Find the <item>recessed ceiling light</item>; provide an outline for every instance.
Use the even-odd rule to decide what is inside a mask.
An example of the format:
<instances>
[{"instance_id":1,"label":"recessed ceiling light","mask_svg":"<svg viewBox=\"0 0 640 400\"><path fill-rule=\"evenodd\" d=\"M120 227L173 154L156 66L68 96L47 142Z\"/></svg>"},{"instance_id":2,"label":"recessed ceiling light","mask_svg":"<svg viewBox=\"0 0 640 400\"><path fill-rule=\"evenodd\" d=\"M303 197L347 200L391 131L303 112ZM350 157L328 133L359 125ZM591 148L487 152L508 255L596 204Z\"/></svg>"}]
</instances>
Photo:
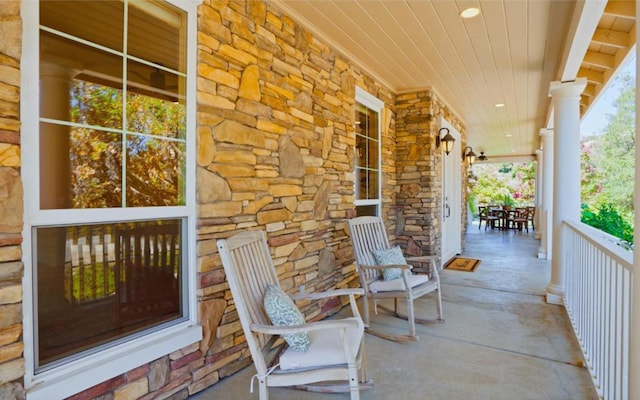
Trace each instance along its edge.
<instances>
[{"instance_id":1,"label":"recessed ceiling light","mask_svg":"<svg viewBox=\"0 0 640 400\"><path fill-rule=\"evenodd\" d=\"M505 107L505 104L503 103L496 103L495 106L496 108L500 108Z\"/></svg>"},{"instance_id":2,"label":"recessed ceiling light","mask_svg":"<svg viewBox=\"0 0 640 400\"><path fill-rule=\"evenodd\" d=\"M480 14L480 9L475 7L471 7L462 11L460 14L462 18L472 18Z\"/></svg>"},{"instance_id":3,"label":"recessed ceiling light","mask_svg":"<svg viewBox=\"0 0 640 400\"><path fill-rule=\"evenodd\" d=\"M512 137L514 135L510 134L507 134L504 136L508 137Z\"/></svg>"}]
</instances>

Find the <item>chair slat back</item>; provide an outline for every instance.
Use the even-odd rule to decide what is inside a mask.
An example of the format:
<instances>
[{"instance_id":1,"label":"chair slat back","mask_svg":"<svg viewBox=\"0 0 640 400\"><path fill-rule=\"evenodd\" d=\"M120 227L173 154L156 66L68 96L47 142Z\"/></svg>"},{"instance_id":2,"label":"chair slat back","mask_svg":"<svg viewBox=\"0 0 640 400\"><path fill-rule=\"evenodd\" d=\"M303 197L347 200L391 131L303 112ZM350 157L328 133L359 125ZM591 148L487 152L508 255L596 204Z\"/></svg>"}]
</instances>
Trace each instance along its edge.
<instances>
[{"instance_id":1,"label":"chair slat back","mask_svg":"<svg viewBox=\"0 0 640 400\"><path fill-rule=\"evenodd\" d=\"M263 355L263 348L269 343L270 335L254 334L250 328L252 324L258 324L271 325L270 321L264 310L263 299L268 283L280 287L276 272L270 254L264 231L245 231L225 240L219 240L217 244L226 275L246 338L259 373L263 373L267 370Z\"/></svg>"},{"instance_id":2,"label":"chair slat back","mask_svg":"<svg viewBox=\"0 0 640 400\"><path fill-rule=\"evenodd\" d=\"M386 249L390 247L386 232L386 229L381 218L369 216L362 216L348 220L356 261L356 266L362 278L363 270L358 266L363 265L376 265L372 250ZM365 270L364 277L368 282L379 278L380 272L369 270Z\"/></svg>"}]
</instances>

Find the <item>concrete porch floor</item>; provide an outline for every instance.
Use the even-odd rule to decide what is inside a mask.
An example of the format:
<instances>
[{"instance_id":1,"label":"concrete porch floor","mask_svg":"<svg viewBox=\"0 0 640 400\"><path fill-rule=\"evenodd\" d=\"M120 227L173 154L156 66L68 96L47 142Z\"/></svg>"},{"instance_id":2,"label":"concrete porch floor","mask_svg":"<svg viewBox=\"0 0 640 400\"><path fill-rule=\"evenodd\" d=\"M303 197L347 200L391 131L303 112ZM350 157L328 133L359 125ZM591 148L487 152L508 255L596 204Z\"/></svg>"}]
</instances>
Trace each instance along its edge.
<instances>
[{"instance_id":1,"label":"concrete porch floor","mask_svg":"<svg viewBox=\"0 0 640 400\"><path fill-rule=\"evenodd\" d=\"M363 400L421 400L425 399L444 400L535 400L583 400L598 399L588 372L583 366L582 357L564 308L545 303L544 294L550 275L550 261L536 259L539 242L532 233L478 229L477 225L469 225L465 250L461 256L481 259L481 264L474 273L446 270L441 272L443 306L446 322L417 326L419 341L411 343L395 343L367 334L365 340L369 376L374 380L374 388L360 393ZM213 387L191 397L200 400L258 399L257 383L253 394L249 392L250 380L256 369L250 366L232 376L226 377ZM348 400L350 395L312 393L286 388L270 388L270 398L281 400ZM407 322L381 314L371 317L376 327L404 333ZM435 301L428 295L416 302L416 315L427 318L435 317Z\"/></svg>"}]
</instances>

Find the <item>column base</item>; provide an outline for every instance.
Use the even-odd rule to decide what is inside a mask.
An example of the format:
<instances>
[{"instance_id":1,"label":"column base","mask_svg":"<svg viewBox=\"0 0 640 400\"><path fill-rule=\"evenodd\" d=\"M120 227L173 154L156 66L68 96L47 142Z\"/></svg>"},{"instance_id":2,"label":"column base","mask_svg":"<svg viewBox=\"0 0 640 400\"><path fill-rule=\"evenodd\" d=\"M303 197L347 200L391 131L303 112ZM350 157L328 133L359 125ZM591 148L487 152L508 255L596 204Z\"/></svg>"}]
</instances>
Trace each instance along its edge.
<instances>
[{"instance_id":1,"label":"column base","mask_svg":"<svg viewBox=\"0 0 640 400\"><path fill-rule=\"evenodd\" d=\"M543 248L539 248L538 251L538 259L547 259L547 250Z\"/></svg>"},{"instance_id":2,"label":"column base","mask_svg":"<svg viewBox=\"0 0 640 400\"><path fill-rule=\"evenodd\" d=\"M540 240L541 238L541 233L538 231L536 231L534 237L536 240Z\"/></svg>"},{"instance_id":3,"label":"column base","mask_svg":"<svg viewBox=\"0 0 640 400\"><path fill-rule=\"evenodd\" d=\"M559 287L556 285L551 283L547 286L546 301L549 304L564 305L563 297L564 295L564 288Z\"/></svg>"}]
</instances>

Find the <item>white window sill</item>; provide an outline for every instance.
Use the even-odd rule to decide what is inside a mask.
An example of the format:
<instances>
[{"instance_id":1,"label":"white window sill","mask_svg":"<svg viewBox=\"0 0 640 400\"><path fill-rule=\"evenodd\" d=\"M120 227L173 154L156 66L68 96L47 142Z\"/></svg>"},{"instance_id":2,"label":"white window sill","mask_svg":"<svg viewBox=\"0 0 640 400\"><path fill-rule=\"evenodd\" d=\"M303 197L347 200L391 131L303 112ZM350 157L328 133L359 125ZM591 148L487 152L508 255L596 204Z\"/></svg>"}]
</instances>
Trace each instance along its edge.
<instances>
[{"instance_id":1,"label":"white window sill","mask_svg":"<svg viewBox=\"0 0 640 400\"><path fill-rule=\"evenodd\" d=\"M51 370L33 376L30 383L26 383L27 395L28 400L48 400L58 398L66 398L119 375L199 341L202 339L202 327L189 321L184 323L138 338L102 352Z\"/></svg>"}]
</instances>

